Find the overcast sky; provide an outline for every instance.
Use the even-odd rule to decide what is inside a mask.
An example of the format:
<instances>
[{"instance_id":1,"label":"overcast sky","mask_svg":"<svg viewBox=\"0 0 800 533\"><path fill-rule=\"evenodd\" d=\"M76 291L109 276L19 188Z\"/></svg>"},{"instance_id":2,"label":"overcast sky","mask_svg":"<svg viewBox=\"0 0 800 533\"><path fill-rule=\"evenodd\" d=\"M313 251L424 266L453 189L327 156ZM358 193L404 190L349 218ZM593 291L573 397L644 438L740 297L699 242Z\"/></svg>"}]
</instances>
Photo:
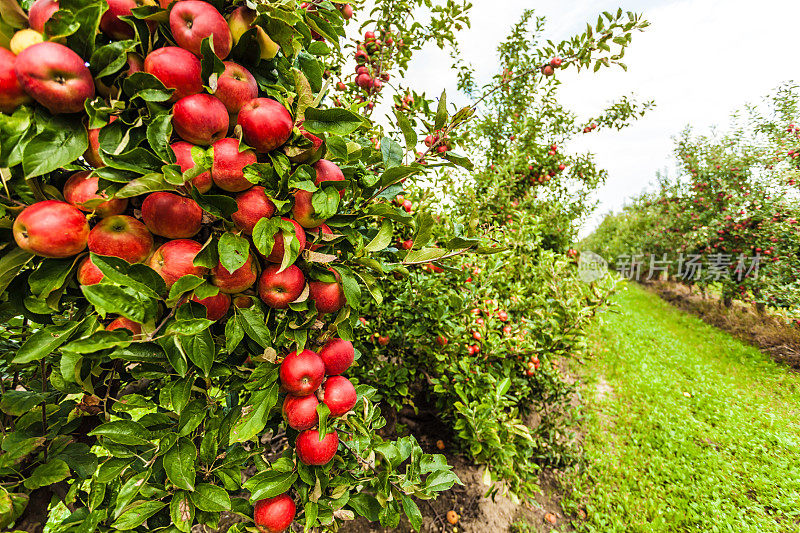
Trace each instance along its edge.
<instances>
[{"instance_id":1,"label":"overcast sky","mask_svg":"<svg viewBox=\"0 0 800 533\"><path fill-rule=\"evenodd\" d=\"M643 33L636 35L624 58L630 70L613 69L596 74L562 75L562 97L568 107L585 116L595 112L617 97L633 92L642 99L655 99L657 108L631 127L620 132L600 132L582 137L569 148L592 151L609 174L608 184L598 192L599 206L595 216L586 223L582 235L589 234L606 212L620 209L627 199L652 185L657 170L668 169L673 174L672 139L687 124L704 131L713 125L725 125L731 112L748 102L755 102L783 81L800 80L797 57L800 4L797 0L685 0L681 1L545 0L473 0L472 28L461 33L462 54L475 67L479 82L485 82L496 70L496 47L525 8L533 8L548 19L547 37L555 41L579 32L603 10L614 11L618 8L643 13L652 25ZM445 87L450 95L455 95L455 77L441 66L450 64L447 56L432 47L419 55L408 75L410 85L436 96Z\"/></svg>"}]
</instances>

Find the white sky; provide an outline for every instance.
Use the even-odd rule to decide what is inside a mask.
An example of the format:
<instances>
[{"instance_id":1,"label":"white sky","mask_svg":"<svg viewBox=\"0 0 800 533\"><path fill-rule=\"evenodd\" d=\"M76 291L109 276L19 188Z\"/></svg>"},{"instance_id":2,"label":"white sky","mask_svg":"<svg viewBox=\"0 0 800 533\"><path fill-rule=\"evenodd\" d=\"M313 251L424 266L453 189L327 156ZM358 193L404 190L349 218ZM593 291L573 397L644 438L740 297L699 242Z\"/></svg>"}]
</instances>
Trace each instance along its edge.
<instances>
[{"instance_id":1,"label":"white sky","mask_svg":"<svg viewBox=\"0 0 800 533\"><path fill-rule=\"evenodd\" d=\"M747 102L755 102L783 81L800 80L797 57L800 4L797 0L685 0L679 1L599 0L473 0L472 28L461 33L463 56L473 64L480 85L496 72L496 47L525 8L534 8L548 19L546 37L556 41L579 32L603 10L614 11L619 7L626 11L642 12L652 25L645 32L636 35L624 58L630 70L612 69L596 74L562 74L561 99L580 116L595 113L617 97L634 92L641 100L656 99L657 108L634 125L620 132L611 131L581 136L569 146L574 150L593 152L601 166L609 171L608 183L598 192L599 206L595 216L586 223L582 235L589 234L605 213L622 207L626 200L654 183L656 170L668 169L673 174L672 138L688 124L699 130L706 130L713 125L726 125L729 114ZM447 87L449 95L456 96L455 76L442 66L451 64L449 58L432 46L417 56L408 74L407 84L434 97Z\"/></svg>"}]
</instances>

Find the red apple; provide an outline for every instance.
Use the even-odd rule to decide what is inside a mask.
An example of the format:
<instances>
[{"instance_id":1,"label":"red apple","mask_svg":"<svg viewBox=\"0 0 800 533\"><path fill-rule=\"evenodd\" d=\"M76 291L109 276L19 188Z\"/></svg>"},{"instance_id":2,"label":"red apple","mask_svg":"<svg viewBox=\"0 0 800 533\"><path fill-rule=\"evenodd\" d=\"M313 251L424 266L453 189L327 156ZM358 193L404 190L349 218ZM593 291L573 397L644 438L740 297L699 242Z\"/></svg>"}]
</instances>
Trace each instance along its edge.
<instances>
[{"instance_id":1,"label":"red apple","mask_svg":"<svg viewBox=\"0 0 800 533\"><path fill-rule=\"evenodd\" d=\"M337 4L337 7L339 7L342 14L342 16L345 20L349 20L353 17L354 11L352 5L348 4L341 5ZM388 39L387 42L388 44Z\"/></svg>"},{"instance_id":2,"label":"red apple","mask_svg":"<svg viewBox=\"0 0 800 533\"><path fill-rule=\"evenodd\" d=\"M327 235L334 235L334 233L329 226L323 223L320 227L311 232L316 236L314 237L319 236L316 244L310 244L310 241L308 241L308 246L311 251L315 251L319 249L327 244L323 239L322 241L322 236Z\"/></svg>"},{"instance_id":3,"label":"red apple","mask_svg":"<svg viewBox=\"0 0 800 533\"><path fill-rule=\"evenodd\" d=\"M176 42L180 47L188 50L196 55L201 56L201 45L204 38L212 37L212 46L217 56L223 59L229 54L232 46L232 36L225 19L211 4L198 0L184 0L175 4L170 11L169 20L170 28Z\"/></svg>"},{"instance_id":4,"label":"red apple","mask_svg":"<svg viewBox=\"0 0 800 533\"><path fill-rule=\"evenodd\" d=\"M284 402L282 411L284 418L289 426L296 430L300 431L309 429L318 424L318 415L316 409L319 404L319 402L315 395L311 395L300 397L291 395L287 395Z\"/></svg>"},{"instance_id":5,"label":"red apple","mask_svg":"<svg viewBox=\"0 0 800 533\"><path fill-rule=\"evenodd\" d=\"M344 175L340 168L334 163L328 160L321 159L313 165L316 172L315 184L319 186L322 183L328 181L344 181L345 179ZM339 190L340 197L344 195L344 190Z\"/></svg>"},{"instance_id":6,"label":"red apple","mask_svg":"<svg viewBox=\"0 0 800 533\"><path fill-rule=\"evenodd\" d=\"M329 377L325 382L323 389L323 403L329 407L331 416L336 417L342 416L353 408L357 401L357 394L355 388L347 378L338 375Z\"/></svg>"},{"instance_id":7,"label":"red apple","mask_svg":"<svg viewBox=\"0 0 800 533\"><path fill-rule=\"evenodd\" d=\"M297 438L295 444L296 449L299 460L306 465L317 466L322 466L328 464L336 454L338 447L338 435L336 431L328 432L320 442L318 430L307 430L300 433Z\"/></svg>"},{"instance_id":8,"label":"red apple","mask_svg":"<svg viewBox=\"0 0 800 533\"><path fill-rule=\"evenodd\" d=\"M42 42L26 48L16 58L15 71L21 85L28 94L54 114L79 112L84 110L84 101L94 96L95 88L92 76L83 59L66 46L53 42Z\"/></svg>"},{"instance_id":9,"label":"red apple","mask_svg":"<svg viewBox=\"0 0 800 533\"><path fill-rule=\"evenodd\" d=\"M312 281L309 282L309 294L311 299L315 302L317 311L321 314L333 313L338 311L345 305L346 300L340 280L340 275L332 269L328 269L335 274L336 282Z\"/></svg>"},{"instance_id":10,"label":"red apple","mask_svg":"<svg viewBox=\"0 0 800 533\"><path fill-rule=\"evenodd\" d=\"M30 27L40 33L43 33L45 24L59 8L59 4L58 0L36 0L30 8L28 12L28 20Z\"/></svg>"},{"instance_id":11,"label":"red apple","mask_svg":"<svg viewBox=\"0 0 800 533\"><path fill-rule=\"evenodd\" d=\"M24 91L18 80L15 70L16 56L10 51L4 48L0 48L0 112L5 113L11 113L19 106L32 100Z\"/></svg>"},{"instance_id":12,"label":"red apple","mask_svg":"<svg viewBox=\"0 0 800 533\"><path fill-rule=\"evenodd\" d=\"M273 247L270 254L266 258L267 261L280 264L282 262L284 254L284 237L282 231L279 231L275 234ZM296 221L283 217L282 220L292 222L295 228L295 236L299 242L299 248L302 252L306 245L306 237L305 232L301 226Z\"/></svg>"},{"instance_id":13,"label":"red apple","mask_svg":"<svg viewBox=\"0 0 800 533\"><path fill-rule=\"evenodd\" d=\"M281 533L290 527L296 514L296 507L294 502L288 494L284 494L271 498L259 500L254 507L254 523L259 530L265 533Z\"/></svg>"},{"instance_id":14,"label":"red apple","mask_svg":"<svg viewBox=\"0 0 800 533\"><path fill-rule=\"evenodd\" d=\"M172 123L175 131L183 140L197 145L208 146L223 138L227 132L229 124L229 118L226 107L219 99L207 94L194 94L181 99L173 106L173 118ZM182 3L195 0L183 0Z\"/></svg>"},{"instance_id":15,"label":"red apple","mask_svg":"<svg viewBox=\"0 0 800 533\"><path fill-rule=\"evenodd\" d=\"M199 59L190 52L180 47L169 47L158 48L146 56L144 63L144 71L153 75L161 81L167 88L176 89L169 101L176 102L185 97L203 92L203 82L201 76L201 64Z\"/></svg>"},{"instance_id":16,"label":"red apple","mask_svg":"<svg viewBox=\"0 0 800 533\"><path fill-rule=\"evenodd\" d=\"M193 261L202 248L201 244L195 241L186 239L169 241L158 248L148 262L149 266L159 273L169 289L183 275L194 275L202 278L208 272L207 268L193 265Z\"/></svg>"},{"instance_id":17,"label":"red apple","mask_svg":"<svg viewBox=\"0 0 800 533\"><path fill-rule=\"evenodd\" d=\"M217 89L214 94L225 105L230 115L237 115L242 107L251 100L258 97L258 85L253 75L244 67L234 62L224 62L225 68L224 72L219 76L217 84Z\"/></svg>"},{"instance_id":18,"label":"red apple","mask_svg":"<svg viewBox=\"0 0 800 533\"><path fill-rule=\"evenodd\" d=\"M325 367L321 358L315 352L308 350L304 350L299 353L295 351L288 354L285 358L280 367L279 374L281 382L285 390L290 394L297 396L307 396L314 393L320 386L324 378Z\"/></svg>"},{"instance_id":19,"label":"red apple","mask_svg":"<svg viewBox=\"0 0 800 533\"><path fill-rule=\"evenodd\" d=\"M243 266L233 272L229 272L220 262L212 271L212 275L211 282L223 292L231 294L242 292L251 287L256 281L258 277L258 264L253 255L251 254Z\"/></svg>"},{"instance_id":20,"label":"red apple","mask_svg":"<svg viewBox=\"0 0 800 533\"><path fill-rule=\"evenodd\" d=\"M276 208L270 198L265 192L265 188L260 186L256 186L237 195L236 199L238 210L232 214L232 219L236 226L248 235L252 234L253 229L259 220L263 218L270 218L275 212Z\"/></svg>"},{"instance_id":21,"label":"red apple","mask_svg":"<svg viewBox=\"0 0 800 533\"><path fill-rule=\"evenodd\" d=\"M63 194L66 201L76 207L86 212L91 212L93 211L102 217L117 215L125 211L128 204L128 199L115 199L107 200L93 206L82 205L93 200L99 200L109 197L104 193L98 193L98 186L99 178L96 176L91 176L91 171L79 171L72 175L65 184L63 190Z\"/></svg>"},{"instance_id":22,"label":"red apple","mask_svg":"<svg viewBox=\"0 0 800 533\"><path fill-rule=\"evenodd\" d=\"M160 191L149 194L143 202L141 208L142 218L148 229L154 234L171 239L178 239L192 237L200 230L202 219L202 209L193 199L180 196L169 192Z\"/></svg>"},{"instance_id":23,"label":"red apple","mask_svg":"<svg viewBox=\"0 0 800 533\"><path fill-rule=\"evenodd\" d=\"M319 227L325 222L325 219L315 217L316 213L313 207L312 202L313 193L301 189L294 192L294 202L292 212L294 218L303 228L312 229Z\"/></svg>"},{"instance_id":24,"label":"red apple","mask_svg":"<svg viewBox=\"0 0 800 533\"><path fill-rule=\"evenodd\" d=\"M155 3L151 0L107 0L108 8L103 14L99 24L100 30L113 39L118 40L132 39L135 34L133 27L119 18L122 16L130 16L132 9L146 5L152 5Z\"/></svg>"},{"instance_id":25,"label":"red apple","mask_svg":"<svg viewBox=\"0 0 800 533\"><path fill-rule=\"evenodd\" d=\"M83 155L84 159L94 168L101 168L106 166L100 157L99 136L100 128L87 128L88 136L89 146ZM109 117L109 122L114 122L118 117L114 115Z\"/></svg>"},{"instance_id":26,"label":"red apple","mask_svg":"<svg viewBox=\"0 0 800 533\"><path fill-rule=\"evenodd\" d=\"M140 335L142 332L142 325L129 319L125 317L120 316L108 324L105 329L108 331L111 331L119 329L125 329L129 331L134 335Z\"/></svg>"},{"instance_id":27,"label":"red apple","mask_svg":"<svg viewBox=\"0 0 800 533\"><path fill-rule=\"evenodd\" d=\"M91 262L90 257L85 257L80 264L77 271L77 278L79 283L83 285L91 285L101 282L104 276L100 269Z\"/></svg>"},{"instance_id":28,"label":"red apple","mask_svg":"<svg viewBox=\"0 0 800 533\"><path fill-rule=\"evenodd\" d=\"M268 98L255 98L243 106L240 110L237 123L241 126L245 142L261 153L269 152L279 147L290 139L293 127L293 121L289 112L283 105L276 101Z\"/></svg>"},{"instance_id":29,"label":"red apple","mask_svg":"<svg viewBox=\"0 0 800 533\"><path fill-rule=\"evenodd\" d=\"M264 270L259 280L258 287L258 292L261 299L270 307L276 309L287 309L290 303L296 300L300 297L305 286L305 278L301 270L295 265L291 265L281 272L279 272L280 266L276 264L270 264Z\"/></svg>"},{"instance_id":30,"label":"red apple","mask_svg":"<svg viewBox=\"0 0 800 533\"><path fill-rule=\"evenodd\" d=\"M132 264L142 262L151 254L154 239L144 224L135 218L123 215L116 215L102 219L90 232L88 239L88 247L91 252L104 256L112 256L121 258Z\"/></svg>"},{"instance_id":31,"label":"red apple","mask_svg":"<svg viewBox=\"0 0 800 533\"><path fill-rule=\"evenodd\" d=\"M72 257L86 248L89 231L89 226L85 215L77 208L67 203L53 200L46 200L34 204L27 207L18 215L13 224L13 235L19 247L29 252L43 257L56 258Z\"/></svg>"},{"instance_id":32,"label":"red apple","mask_svg":"<svg viewBox=\"0 0 800 533\"><path fill-rule=\"evenodd\" d=\"M244 177L244 167L257 162L256 153L252 150L239 151L239 140L234 138L224 138L213 144L213 163L211 172L213 181L217 187L229 192L240 192L251 188L254 184Z\"/></svg>"},{"instance_id":33,"label":"red apple","mask_svg":"<svg viewBox=\"0 0 800 533\"><path fill-rule=\"evenodd\" d=\"M176 162L180 167L182 172L185 173L196 166L191 152L194 145L184 141L179 141L170 145L176 157ZM198 175L190 181L194 185L200 193L206 193L211 189L212 185L211 171L209 170Z\"/></svg>"},{"instance_id":34,"label":"red apple","mask_svg":"<svg viewBox=\"0 0 800 533\"><path fill-rule=\"evenodd\" d=\"M325 373L332 376L341 374L347 370L352 364L354 360L354 348L352 342L341 339L330 339L322 348L318 353L325 366Z\"/></svg>"},{"instance_id":35,"label":"red apple","mask_svg":"<svg viewBox=\"0 0 800 533\"><path fill-rule=\"evenodd\" d=\"M202 299L198 299L195 295L190 299L206 307L206 317L208 320L217 321L226 315L231 303L231 299L229 295L221 291L216 295Z\"/></svg>"}]
</instances>

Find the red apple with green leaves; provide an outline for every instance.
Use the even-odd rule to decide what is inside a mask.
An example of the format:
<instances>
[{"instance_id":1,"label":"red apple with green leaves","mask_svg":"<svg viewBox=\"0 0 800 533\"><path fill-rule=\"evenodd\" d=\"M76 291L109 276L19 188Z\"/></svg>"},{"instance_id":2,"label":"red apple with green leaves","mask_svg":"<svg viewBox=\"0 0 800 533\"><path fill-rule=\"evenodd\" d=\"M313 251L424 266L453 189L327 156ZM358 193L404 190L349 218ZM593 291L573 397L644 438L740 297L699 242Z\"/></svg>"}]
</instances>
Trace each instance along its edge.
<instances>
[{"instance_id":1,"label":"red apple with green leaves","mask_svg":"<svg viewBox=\"0 0 800 533\"><path fill-rule=\"evenodd\" d=\"M209 146L226 136L229 124L229 118L227 110L222 102L213 96L206 94L194 94L178 100L173 107L173 117L172 122L175 132L184 140L190 143L203 146Z\"/></svg>"},{"instance_id":2,"label":"red apple with green leaves","mask_svg":"<svg viewBox=\"0 0 800 533\"><path fill-rule=\"evenodd\" d=\"M212 275L211 282L223 292L231 294L242 292L249 288L255 283L258 278L258 265L254 256L250 254L244 265L233 272L229 272L220 262L211 272Z\"/></svg>"},{"instance_id":3,"label":"red apple with green leaves","mask_svg":"<svg viewBox=\"0 0 800 533\"><path fill-rule=\"evenodd\" d=\"M314 193L300 189L294 193L294 202L292 210L292 214L295 220L305 229L314 229L322 225L326 219L322 218L318 218L312 202L313 194Z\"/></svg>"},{"instance_id":4,"label":"red apple with green leaves","mask_svg":"<svg viewBox=\"0 0 800 533\"><path fill-rule=\"evenodd\" d=\"M62 258L74 256L86 248L90 229L85 214L69 203L52 200L46 200L31 205L22 210L13 223L13 235L18 246L24 250L42 257L55 258Z\"/></svg>"},{"instance_id":5,"label":"red apple with green leaves","mask_svg":"<svg viewBox=\"0 0 800 533\"><path fill-rule=\"evenodd\" d=\"M280 230L275 234L273 247L270 253L266 258L267 261L280 264L283 260L285 249L285 241L283 231ZM299 250L302 251L306 245L306 237L305 232L301 226L296 221L283 217L282 220L291 222L293 224L295 231L295 237L299 243Z\"/></svg>"},{"instance_id":6,"label":"red apple with green leaves","mask_svg":"<svg viewBox=\"0 0 800 533\"><path fill-rule=\"evenodd\" d=\"M246 234L250 235L258 221L264 218L269 218L273 216L276 210L275 206L271 199L266 193L264 187L260 186L255 186L235 196L238 210L232 214L232 219L236 226Z\"/></svg>"},{"instance_id":7,"label":"red apple with green leaves","mask_svg":"<svg viewBox=\"0 0 800 533\"><path fill-rule=\"evenodd\" d=\"M290 394L297 396L307 396L314 393L320 386L324 378L325 367L321 358L311 350L304 350L301 352L293 351L286 356L279 369L279 375L283 388Z\"/></svg>"},{"instance_id":8,"label":"red apple with green leaves","mask_svg":"<svg viewBox=\"0 0 800 533\"><path fill-rule=\"evenodd\" d=\"M99 134L101 128L87 128L89 146L83 155L84 159L94 168L101 168L106 166L100 157ZM117 120L117 116L113 115L109 117L109 122L113 122Z\"/></svg>"},{"instance_id":9,"label":"red apple with green leaves","mask_svg":"<svg viewBox=\"0 0 800 533\"><path fill-rule=\"evenodd\" d=\"M196 164L192 156L192 148L196 146L184 141L179 141L170 145L176 159L176 163L181 167L181 172L185 173L194 168ZM211 171L207 170L193 178L190 183L201 193L206 193L212 188L212 182Z\"/></svg>"},{"instance_id":10,"label":"red apple with green leaves","mask_svg":"<svg viewBox=\"0 0 800 533\"><path fill-rule=\"evenodd\" d=\"M320 440L318 430L307 430L300 433L297 438L295 444L297 454L300 461L306 465L315 466L322 466L328 464L336 454L339 441L337 431L332 431L328 433Z\"/></svg>"},{"instance_id":11,"label":"red apple with green leaves","mask_svg":"<svg viewBox=\"0 0 800 533\"><path fill-rule=\"evenodd\" d=\"M238 114L241 108L247 103L253 99L258 97L258 85L253 75L244 67L234 62L224 61L225 68L224 72L219 76L217 83L217 88L214 94L226 107L230 115L234 116Z\"/></svg>"},{"instance_id":12,"label":"red apple with green leaves","mask_svg":"<svg viewBox=\"0 0 800 533\"><path fill-rule=\"evenodd\" d=\"M217 321L224 317L227 313L231 303L231 299L229 295L221 291L216 295L200 299L193 295L191 300L201 304L206 308L206 317L208 320Z\"/></svg>"},{"instance_id":13,"label":"red apple with green leaves","mask_svg":"<svg viewBox=\"0 0 800 533\"><path fill-rule=\"evenodd\" d=\"M31 6L28 12L28 20L30 27L40 33L44 33L44 28L45 24L59 8L59 4L58 0L36 0Z\"/></svg>"},{"instance_id":14,"label":"red apple with green leaves","mask_svg":"<svg viewBox=\"0 0 800 533\"><path fill-rule=\"evenodd\" d=\"M331 416L338 417L343 415L353 409L357 401L357 394L355 388L348 379L339 375L328 377L323 388L323 403L329 407Z\"/></svg>"},{"instance_id":15,"label":"red apple with green leaves","mask_svg":"<svg viewBox=\"0 0 800 533\"><path fill-rule=\"evenodd\" d=\"M16 56L10 51L4 48L0 48L0 112L5 113L11 113L21 105L29 102L32 100L23 89L17 77L15 70Z\"/></svg>"},{"instance_id":16,"label":"red apple with green leaves","mask_svg":"<svg viewBox=\"0 0 800 533\"><path fill-rule=\"evenodd\" d=\"M54 114L84 112L84 102L95 95L95 87L93 78L83 59L68 47L54 42L42 42L26 48L16 57L15 72L22 87L27 94Z\"/></svg>"},{"instance_id":17,"label":"red apple with green leaves","mask_svg":"<svg viewBox=\"0 0 800 533\"><path fill-rule=\"evenodd\" d=\"M115 215L103 219L90 231L88 239L88 249L97 255L118 257L132 264L145 261L152 251L153 243L153 237L144 224L133 217L122 215Z\"/></svg>"},{"instance_id":18,"label":"red apple with green leaves","mask_svg":"<svg viewBox=\"0 0 800 533\"><path fill-rule=\"evenodd\" d=\"M162 277L169 289L183 275L191 275L202 277L208 273L208 268L194 265L193 261L202 248L201 244L195 241L186 239L170 240L158 248L149 260L148 265L152 268Z\"/></svg>"},{"instance_id":19,"label":"red apple with green leaves","mask_svg":"<svg viewBox=\"0 0 800 533\"><path fill-rule=\"evenodd\" d=\"M283 494L275 497L259 500L254 507L254 522L258 530L264 533L281 533L287 530L291 526L296 514L296 506L294 502L288 494Z\"/></svg>"},{"instance_id":20,"label":"red apple with green leaves","mask_svg":"<svg viewBox=\"0 0 800 533\"><path fill-rule=\"evenodd\" d=\"M325 235L331 236L335 234L328 225L323 224L316 228L310 232L315 235L314 239L316 240L316 244L311 244L311 241L307 241L307 247L312 251L316 251L330 242L324 240Z\"/></svg>"},{"instance_id":21,"label":"red apple with green leaves","mask_svg":"<svg viewBox=\"0 0 800 533\"><path fill-rule=\"evenodd\" d=\"M202 70L200 60L192 53L179 47L166 46L153 51L146 56L144 63L144 71L155 76L169 89L176 89L169 101L176 102L185 97L203 92L203 83L201 75Z\"/></svg>"},{"instance_id":22,"label":"red apple with green leaves","mask_svg":"<svg viewBox=\"0 0 800 533\"><path fill-rule=\"evenodd\" d=\"M108 331L113 331L119 329L126 329L134 335L140 335L142 332L142 325L136 322L125 317L120 316L108 324L105 329Z\"/></svg>"},{"instance_id":23,"label":"red apple with green leaves","mask_svg":"<svg viewBox=\"0 0 800 533\"><path fill-rule=\"evenodd\" d=\"M131 10L143 6L156 4L151 0L107 0L108 7L100 19L99 27L101 31L113 39L118 40L132 39L135 34L133 27L119 18L122 16L131 16Z\"/></svg>"},{"instance_id":24,"label":"red apple with green leaves","mask_svg":"<svg viewBox=\"0 0 800 533\"><path fill-rule=\"evenodd\" d=\"M202 217L202 209L193 199L184 197L166 191L158 191L148 195L143 202L141 208L142 218L147 227L153 234L172 239L180 239L194 236L201 229Z\"/></svg>"},{"instance_id":25,"label":"red apple with green leaves","mask_svg":"<svg viewBox=\"0 0 800 533\"><path fill-rule=\"evenodd\" d=\"M182 0L173 6L169 15L169 23L171 31L176 43L181 47L198 56L201 56L201 44L204 39L211 37L213 49L219 58L224 59L230 52L232 45L232 37L227 22L214 6L206 2L198 0Z\"/></svg>"},{"instance_id":26,"label":"red apple with green leaves","mask_svg":"<svg viewBox=\"0 0 800 533\"><path fill-rule=\"evenodd\" d=\"M269 98L255 98L246 104L240 109L237 122L241 126L244 139L246 143L260 153L266 153L278 148L288 141L291 136L293 127L293 121L289 112L281 103Z\"/></svg>"},{"instance_id":27,"label":"red apple with green leaves","mask_svg":"<svg viewBox=\"0 0 800 533\"><path fill-rule=\"evenodd\" d=\"M352 342L338 338L329 340L319 351L318 354L323 361L325 368L325 373L330 376L339 375L346 371L352 364L354 360L354 348Z\"/></svg>"},{"instance_id":28,"label":"red apple with green leaves","mask_svg":"<svg viewBox=\"0 0 800 533\"><path fill-rule=\"evenodd\" d=\"M319 404L317 397L312 394L307 396L299 396L287 395L284 401L282 410L283 416L289 426L296 430L300 431L310 429L318 424L318 414L316 409Z\"/></svg>"},{"instance_id":29,"label":"red apple with green leaves","mask_svg":"<svg viewBox=\"0 0 800 533\"><path fill-rule=\"evenodd\" d=\"M90 257L86 256L81 262L78 267L77 274L77 280L82 285L92 285L101 282L104 276L98 267L92 263Z\"/></svg>"},{"instance_id":30,"label":"red apple with green leaves","mask_svg":"<svg viewBox=\"0 0 800 533\"><path fill-rule=\"evenodd\" d=\"M345 305L346 300L341 283L341 278L337 271L329 269L334 275L335 282L328 282L316 280L309 282L309 296L315 303L317 311L321 314L338 312Z\"/></svg>"},{"instance_id":31,"label":"red apple with green leaves","mask_svg":"<svg viewBox=\"0 0 800 533\"><path fill-rule=\"evenodd\" d=\"M128 199L109 199L107 194L98 192L99 177L91 175L91 171L80 171L73 174L64 185L63 192L64 199L69 203L85 212L94 212L102 217L117 215L125 211L128 204Z\"/></svg>"},{"instance_id":32,"label":"red apple with green leaves","mask_svg":"<svg viewBox=\"0 0 800 533\"><path fill-rule=\"evenodd\" d=\"M240 143L238 139L230 138L224 138L213 144L213 163L211 173L214 184L218 187L229 192L240 192L253 187L253 183L246 179L244 175L244 167L257 162L256 153L249 149L240 151Z\"/></svg>"},{"instance_id":33,"label":"red apple with green leaves","mask_svg":"<svg viewBox=\"0 0 800 533\"><path fill-rule=\"evenodd\" d=\"M287 309L290 303L298 299L301 295L305 286L305 277L300 269L295 265L291 265L279 273L280 266L276 264L269 264L264 270L261 275L258 285L258 293L262 301L272 308L277 309Z\"/></svg>"}]
</instances>

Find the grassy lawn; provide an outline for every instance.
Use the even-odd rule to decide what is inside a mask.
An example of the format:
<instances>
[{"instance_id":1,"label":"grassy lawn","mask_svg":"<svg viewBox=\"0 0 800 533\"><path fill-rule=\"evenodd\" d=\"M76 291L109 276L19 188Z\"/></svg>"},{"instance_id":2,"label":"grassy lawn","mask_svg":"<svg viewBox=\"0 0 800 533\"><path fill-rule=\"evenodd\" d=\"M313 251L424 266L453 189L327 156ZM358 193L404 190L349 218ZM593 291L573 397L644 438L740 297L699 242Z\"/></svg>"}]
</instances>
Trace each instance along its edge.
<instances>
[{"instance_id":1,"label":"grassy lawn","mask_svg":"<svg viewBox=\"0 0 800 533\"><path fill-rule=\"evenodd\" d=\"M580 371L585 383L587 470L568 499L586 508L588 516L581 531L800 531L800 376L772 362L767 356L703 322L677 310L637 286L629 285L616 297L617 311L606 313L592 335L595 355Z\"/></svg>"}]
</instances>

